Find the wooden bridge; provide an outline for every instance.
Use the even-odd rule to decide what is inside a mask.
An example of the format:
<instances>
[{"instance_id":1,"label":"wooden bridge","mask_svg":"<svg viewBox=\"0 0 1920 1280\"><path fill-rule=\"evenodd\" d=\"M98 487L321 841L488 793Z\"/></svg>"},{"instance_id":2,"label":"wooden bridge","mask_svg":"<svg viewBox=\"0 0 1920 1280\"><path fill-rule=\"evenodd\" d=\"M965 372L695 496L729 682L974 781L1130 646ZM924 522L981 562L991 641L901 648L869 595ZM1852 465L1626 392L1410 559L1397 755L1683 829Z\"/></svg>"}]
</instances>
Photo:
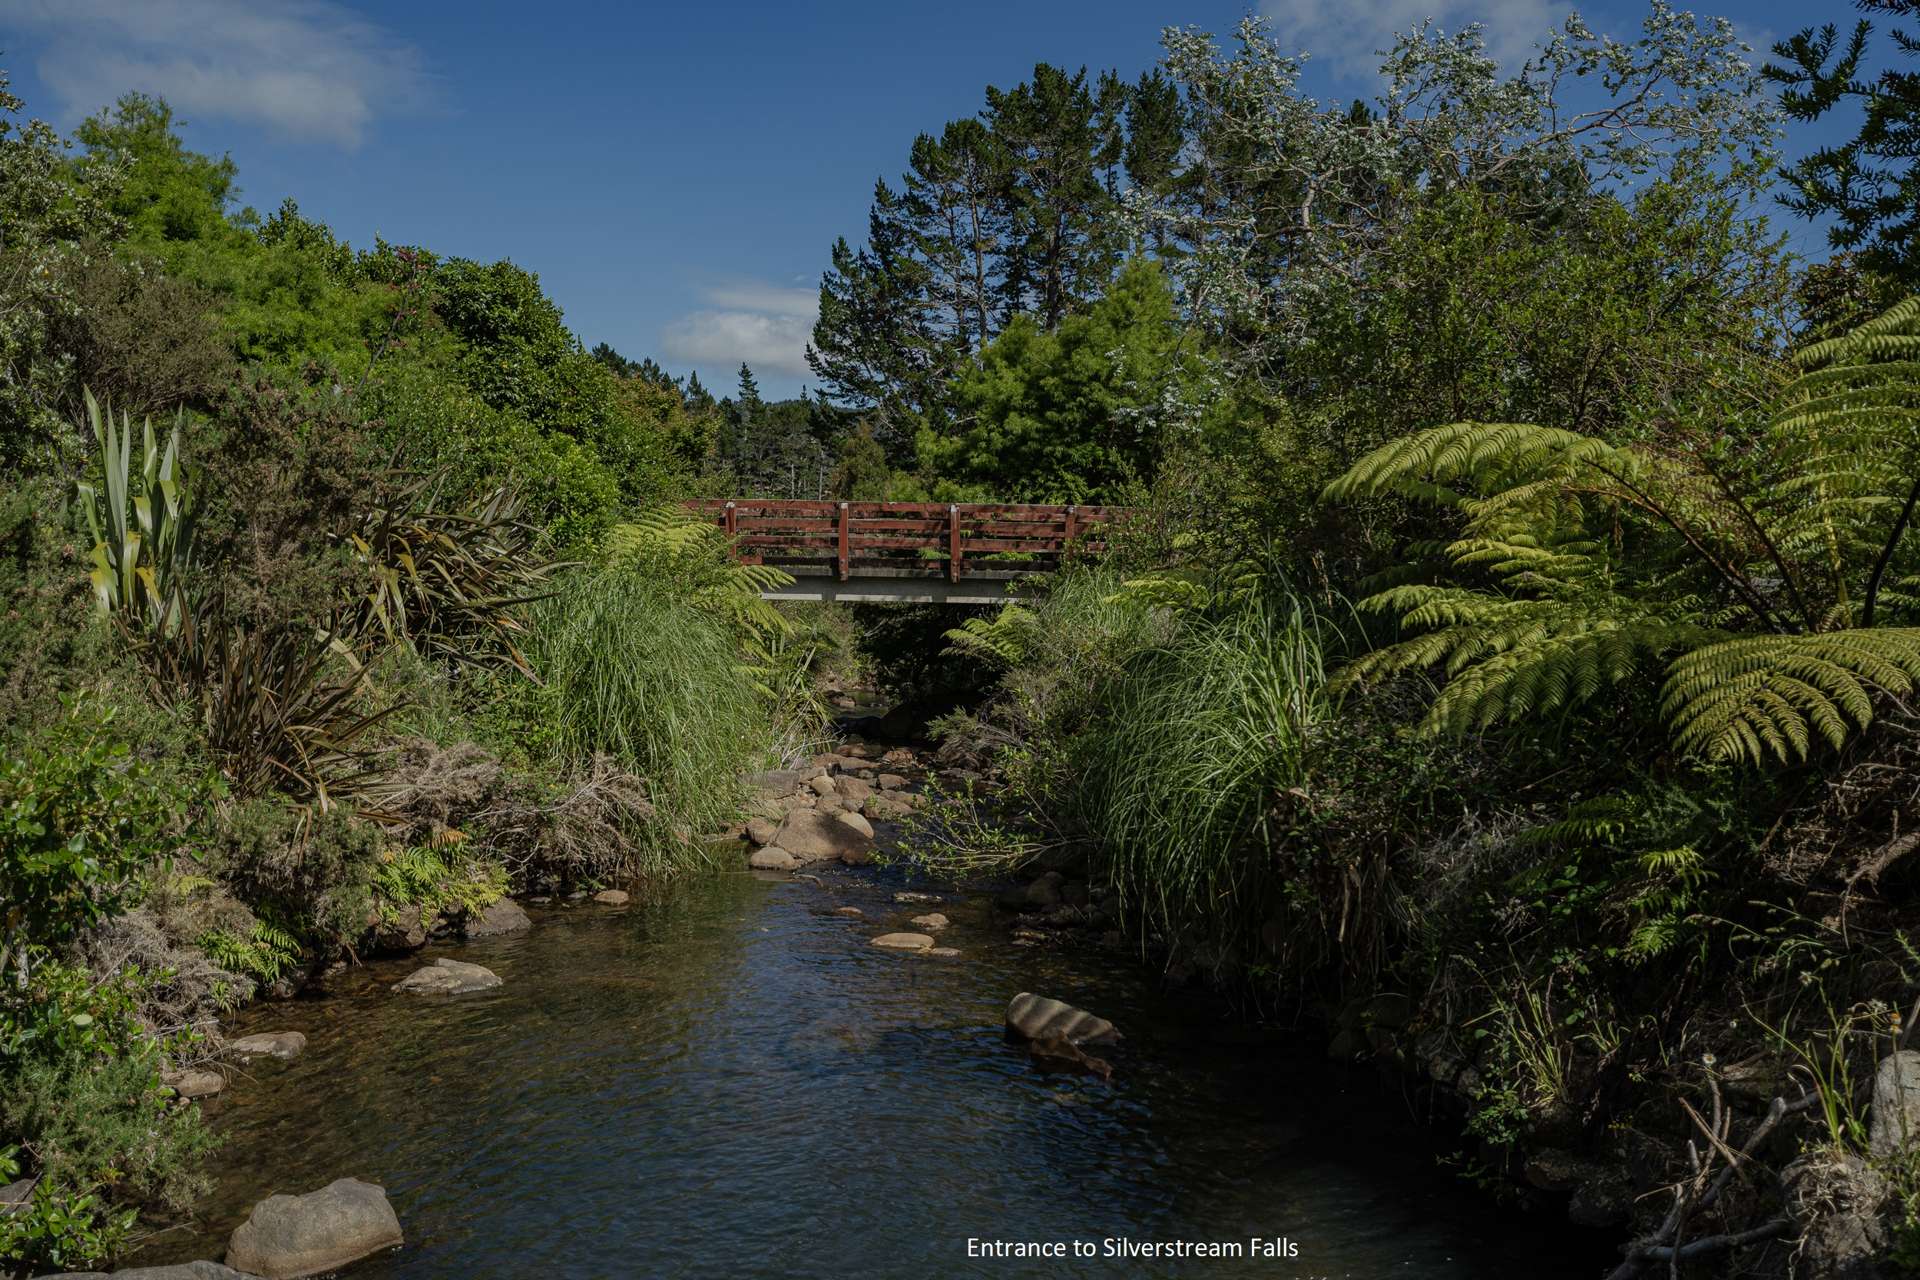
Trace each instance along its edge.
<instances>
[{"instance_id":1,"label":"wooden bridge","mask_svg":"<svg viewBox=\"0 0 1920 1280\"><path fill-rule=\"evenodd\" d=\"M688 504L727 531L743 561L775 565L794 577L792 586L764 593L770 599L972 604L1001 602L1018 592L1022 580L1057 568L1066 556L1105 551L1105 534L1127 511L1123 508L1066 505L711 499Z\"/></svg>"}]
</instances>

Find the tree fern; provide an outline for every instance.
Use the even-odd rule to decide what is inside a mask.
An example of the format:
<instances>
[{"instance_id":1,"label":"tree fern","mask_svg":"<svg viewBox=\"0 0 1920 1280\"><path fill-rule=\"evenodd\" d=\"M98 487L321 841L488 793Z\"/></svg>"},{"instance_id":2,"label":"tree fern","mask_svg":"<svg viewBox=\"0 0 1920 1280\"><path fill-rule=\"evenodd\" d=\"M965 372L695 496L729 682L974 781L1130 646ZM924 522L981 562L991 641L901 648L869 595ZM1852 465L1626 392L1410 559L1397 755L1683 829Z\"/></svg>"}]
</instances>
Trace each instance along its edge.
<instances>
[{"instance_id":1,"label":"tree fern","mask_svg":"<svg viewBox=\"0 0 1920 1280\"><path fill-rule=\"evenodd\" d=\"M1020 665L1035 648L1040 620L1035 612L1015 602L1008 602L993 618L969 617L957 628L949 629L945 634L948 644L947 653L979 658L995 667L1010 668Z\"/></svg>"},{"instance_id":2,"label":"tree fern","mask_svg":"<svg viewBox=\"0 0 1920 1280\"><path fill-rule=\"evenodd\" d=\"M1920 566L1913 527L1920 498L1920 300L1916 298L1845 337L1808 347L1753 448L1679 451L1612 443L1555 427L1457 422L1390 442L1362 458L1326 491L1333 498L1391 495L1451 507L1462 522L1460 536L1438 548L1447 582L1396 581L1362 604L1396 617L1409 637L1361 658L1342 675L1349 683L1416 668L1437 668L1448 678L1424 723L1429 732L1469 732L1508 720L1566 710L1659 668L1663 671L1662 705L1680 748L1717 760L1800 759L1869 725L1879 700L1908 695L1920 680L1920 628L1883 624L1914 617Z\"/></svg>"}]
</instances>

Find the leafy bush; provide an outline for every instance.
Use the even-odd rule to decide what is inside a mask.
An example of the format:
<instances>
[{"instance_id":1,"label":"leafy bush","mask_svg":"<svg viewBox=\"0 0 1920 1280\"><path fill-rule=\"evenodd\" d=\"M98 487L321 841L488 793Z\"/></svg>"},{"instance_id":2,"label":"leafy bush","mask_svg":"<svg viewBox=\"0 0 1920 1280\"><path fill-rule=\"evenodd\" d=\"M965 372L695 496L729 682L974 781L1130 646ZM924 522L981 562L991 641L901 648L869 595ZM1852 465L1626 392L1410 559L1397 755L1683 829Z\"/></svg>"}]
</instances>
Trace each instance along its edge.
<instances>
[{"instance_id":1,"label":"leafy bush","mask_svg":"<svg viewBox=\"0 0 1920 1280\"><path fill-rule=\"evenodd\" d=\"M12 966L27 969L33 954L68 942L83 929L136 902L142 890L142 876L170 855L189 795L179 780L134 758L129 743L114 730L115 710L83 696L69 701L66 715L0 763L0 911L0 978Z\"/></svg>"},{"instance_id":2,"label":"leafy bush","mask_svg":"<svg viewBox=\"0 0 1920 1280\"><path fill-rule=\"evenodd\" d=\"M327 954L358 939L367 928L372 912L372 880L383 844L375 826L339 809L324 811L291 805L279 797L261 797L235 805L207 842L206 870L268 922L299 938L304 948ZM249 919L242 934L250 940L253 926Z\"/></svg>"},{"instance_id":3,"label":"leafy bush","mask_svg":"<svg viewBox=\"0 0 1920 1280\"><path fill-rule=\"evenodd\" d=\"M158 1080L164 1045L145 1030L139 1016L139 993L145 977L131 972L101 983L86 971L55 962L40 966L28 987L0 992L0 1167L29 1156L37 1180L27 1212L0 1218L0 1261L34 1270L76 1268L113 1255L125 1240L143 1204L153 1203L184 1211L205 1185L198 1166L213 1143L194 1108L175 1105Z\"/></svg>"}]
</instances>

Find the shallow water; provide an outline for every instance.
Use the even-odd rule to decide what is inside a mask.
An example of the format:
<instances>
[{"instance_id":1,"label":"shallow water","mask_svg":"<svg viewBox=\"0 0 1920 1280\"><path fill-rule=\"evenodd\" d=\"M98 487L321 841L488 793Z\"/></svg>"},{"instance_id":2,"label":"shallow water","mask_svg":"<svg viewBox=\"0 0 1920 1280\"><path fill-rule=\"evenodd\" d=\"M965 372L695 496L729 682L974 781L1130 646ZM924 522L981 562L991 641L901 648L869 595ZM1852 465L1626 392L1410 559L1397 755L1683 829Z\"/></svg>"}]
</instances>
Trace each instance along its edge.
<instances>
[{"instance_id":1,"label":"shallow water","mask_svg":"<svg viewBox=\"0 0 1920 1280\"><path fill-rule=\"evenodd\" d=\"M429 950L493 967L505 986L459 999L407 997L386 990L421 959L349 971L325 996L252 1008L232 1031L300 1029L310 1045L295 1063L255 1065L209 1108L225 1143L197 1230L166 1233L141 1261L218 1256L227 1235L257 1199L354 1175L387 1187L408 1237L405 1249L353 1267L353 1280L446 1277L1061 1275L1348 1277L1584 1276L1596 1273L1593 1253L1493 1206L1440 1167L1398 1102L1367 1081L1345 1087L1310 1051L1214 1045L1188 1002L1159 995L1129 960L1090 948L1016 948L981 899L897 906L893 872L831 870L818 885L777 876L714 875L648 905L547 910L520 936ZM1114 1080L1041 1072L1002 1032L1005 1002L1021 989L1053 994L1112 1018L1128 1037L1110 1050ZM1206 1260L1102 1256L1106 1241L1247 1241L1287 1237L1297 1256ZM882 951L868 940L930 909L954 918L942 941L964 950L952 960ZM969 1238L1088 1244L1092 1258L969 1258ZM864 921L830 914L845 903L862 907Z\"/></svg>"}]
</instances>

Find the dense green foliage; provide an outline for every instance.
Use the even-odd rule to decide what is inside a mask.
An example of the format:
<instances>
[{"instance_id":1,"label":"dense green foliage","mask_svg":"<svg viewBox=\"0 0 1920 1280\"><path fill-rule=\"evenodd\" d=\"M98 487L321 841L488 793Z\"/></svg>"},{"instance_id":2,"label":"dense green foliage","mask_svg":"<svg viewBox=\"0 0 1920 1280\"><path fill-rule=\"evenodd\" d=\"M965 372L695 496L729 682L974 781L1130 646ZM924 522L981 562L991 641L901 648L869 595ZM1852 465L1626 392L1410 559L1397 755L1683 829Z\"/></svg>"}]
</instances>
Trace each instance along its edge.
<instances>
[{"instance_id":1,"label":"dense green foliage","mask_svg":"<svg viewBox=\"0 0 1920 1280\"><path fill-rule=\"evenodd\" d=\"M199 1029L256 988L296 989L317 966L456 928L505 892L667 875L706 861L697 840L733 818L738 774L773 749L801 750L819 727L810 677L823 645L761 604L711 529L627 522L706 483L732 484L721 440L749 436L790 407L725 404L603 347L589 354L530 271L380 243L356 250L288 202L268 218L233 206L238 166L188 149L165 102L133 93L76 130L77 152L0 90L0 476L0 591L0 750L0 1169L33 1187L29 1208L0 1218L0 1271L79 1268L120 1251L141 1216L189 1209L207 1142L195 1107L173 1097L162 1076L220 1051Z\"/></svg>"},{"instance_id":2,"label":"dense green foliage","mask_svg":"<svg viewBox=\"0 0 1920 1280\"><path fill-rule=\"evenodd\" d=\"M1861 18L1842 42L1834 24L1806 28L1773 46L1778 63L1766 67L1767 78L1783 86L1782 105L1794 119L1812 123L1830 115L1844 103L1857 102L1862 113L1856 133L1842 144L1823 147L1799 160L1786 174L1788 189L1781 198L1795 212L1810 219L1830 219L1827 238L1839 250L1863 250L1865 263L1909 288L1920 282L1920 213L1920 168L1915 159L1920 143L1920 73L1891 65L1870 76L1863 72L1873 33L1870 18ZM1865 15L1920 16L1917 0L1854 0ZM1920 54L1920 34L1897 26L1889 32L1893 51L1906 58Z\"/></svg>"}]
</instances>

